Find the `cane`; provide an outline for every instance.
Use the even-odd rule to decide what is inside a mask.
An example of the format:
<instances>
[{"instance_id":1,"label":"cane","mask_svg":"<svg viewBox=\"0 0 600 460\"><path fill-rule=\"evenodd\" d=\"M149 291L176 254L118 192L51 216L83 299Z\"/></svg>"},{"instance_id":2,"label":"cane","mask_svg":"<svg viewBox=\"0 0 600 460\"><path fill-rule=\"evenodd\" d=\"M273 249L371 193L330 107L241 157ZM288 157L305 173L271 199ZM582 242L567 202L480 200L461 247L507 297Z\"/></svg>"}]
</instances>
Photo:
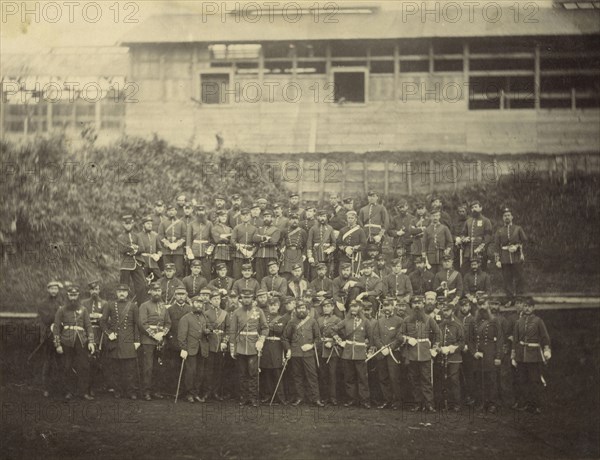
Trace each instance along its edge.
<instances>
[{"instance_id":1,"label":"cane","mask_svg":"<svg viewBox=\"0 0 600 460\"><path fill-rule=\"evenodd\" d=\"M258 352L257 365L258 370L257 375L257 394L258 400L260 403L260 371L261 373L260 364L261 352Z\"/></svg>"},{"instance_id":2,"label":"cane","mask_svg":"<svg viewBox=\"0 0 600 460\"><path fill-rule=\"evenodd\" d=\"M47 339L51 337L52 333L51 331L50 331L43 340L33 351L28 357L27 360L28 364L31 359L39 350L45 343Z\"/></svg>"},{"instance_id":3,"label":"cane","mask_svg":"<svg viewBox=\"0 0 600 460\"><path fill-rule=\"evenodd\" d=\"M178 383L175 398L175 403L177 403L179 393L180 389L181 380L184 367L185 359L182 359L181 367L179 375Z\"/></svg>"},{"instance_id":4,"label":"cane","mask_svg":"<svg viewBox=\"0 0 600 460\"><path fill-rule=\"evenodd\" d=\"M317 348L313 345L314 354L315 354L317 368L320 368L320 364L318 355Z\"/></svg>"},{"instance_id":5,"label":"cane","mask_svg":"<svg viewBox=\"0 0 600 460\"><path fill-rule=\"evenodd\" d=\"M269 406L273 405L272 404L278 389L282 380L283 375L287 366L289 359L284 359L284 364L274 392L270 401Z\"/></svg>"},{"instance_id":6,"label":"cane","mask_svg":"<svg viewBox=\"0 0 600 460\"><path fill-rule=\"evenodd\" d=\"M481 385L482 405L485 410L485 396L484 373L484 367L483 356L481 359Z\"/></svg>"}]
</instances>

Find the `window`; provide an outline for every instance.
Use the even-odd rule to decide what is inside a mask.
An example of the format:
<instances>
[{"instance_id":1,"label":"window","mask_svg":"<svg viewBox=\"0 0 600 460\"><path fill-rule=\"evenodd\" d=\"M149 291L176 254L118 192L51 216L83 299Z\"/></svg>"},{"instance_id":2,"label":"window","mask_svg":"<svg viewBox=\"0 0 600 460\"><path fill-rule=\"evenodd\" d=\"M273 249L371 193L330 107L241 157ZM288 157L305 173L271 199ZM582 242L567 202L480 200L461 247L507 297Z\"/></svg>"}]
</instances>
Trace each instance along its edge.
<instances>
[{"instance_id":1,"label":"window","mask_svg":"<svg viewBox=\"0 0 600 460\"><path fill-rule=\"evenodd\" d=\"M229 97L228 90L230 86L231 78L231 72L223 72L221 73L203 73L200 75L201 97L200 99L203 104L229 104Z\"/></svg>"},{"instance_id":2,"label":"window","mask_svg":"<svg viewBox=\"0 0 600 460\"><path fill-rule=\"evenodd\" d=\"M344 68L342 69L333 69L334 97L334 101L337 103L344 103L348 102L355 103L366 103L366 97L367 73L366 69L358 69Z\"/></svg>"}]
</instances>

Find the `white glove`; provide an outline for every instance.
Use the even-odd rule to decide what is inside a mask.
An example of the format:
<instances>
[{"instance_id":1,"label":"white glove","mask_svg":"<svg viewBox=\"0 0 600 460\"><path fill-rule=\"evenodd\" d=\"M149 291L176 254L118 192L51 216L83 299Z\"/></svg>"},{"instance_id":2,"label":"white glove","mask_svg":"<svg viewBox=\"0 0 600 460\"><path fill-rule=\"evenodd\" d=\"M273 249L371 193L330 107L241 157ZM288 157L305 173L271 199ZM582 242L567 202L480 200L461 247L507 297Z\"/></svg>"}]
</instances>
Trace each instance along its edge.
<instances>
[{"instance_id":1,"label":"white glove","mask_svg":"<svg viewBox=\"0 0 600 460\"><path fill-rule=\"evenodd\" d=\"M340 340L338 343L339 346L343 348L346 346L346 341Z\"/></svg>"},{"instance_id":2,"label":"white glove","mask_svg":"<svg viewBox=\"0 0 600 460\"><path fill-rule=\"evenodd\" d=\"M387 356L390 354L390 351L388 347L385 348L381 351L382 355Z\"/></svg>"},{"instance_id":3,"label":"white glove","mask_svg":"<svg viewBox=\"0 0 600 460\"><path fill-rule=\"evenodd\" d=\"M324 253L330 255L328 254L332 254L335 250L335 247L332 246L332 247L327 248L324 252Z\"/></svg>"},{"instance_id":4,"label":"white glove","mask_svg":"<svg viewBox=\"0 0 600 460\"><path fill-rule=\"evenodd\" d=\"M287 350L285 357L286 360L289 360L291 357L291 350Z\"/></svg>"},{"instance_id":5,"label":"white glove","mask_svg":"<svg viewBox=\"0 0 600 460\"><path fill-rule=\"evenodd\" d=\"M349 257L352 256L353 252L353 248L351 247L346 247L344 250L345 254Z\"/></svg>"},{"instance_id":6,"label":"white glove","mask_svg":"<svg viewBox=\"0 0 600 460\"><path fill-rule=\"evenodd\" d=\"M496 267L500 269L502 266L501 262L499 261L496 262Z\"/></svg>"},{"instance_id":7,"label":"white glove","mask_svg":"<svg viewBox=\"0 0 600 460\"><path fill-rule=\"evenodd\" d=\"M158 262L160 260L161 256L162 255L156 254L152 254L151 257L154 261Z\"/></svg>"},{"instance_id":8,"label":"white glove","mask_svg":"<svg viewBox=\"0 0 600 460\"><path fill-rule=\"evenodd\" d=\"M307 344L305 344L301 346L301 350L305 352L311 350L313 348L313 344L311 343Z\"/></svg>"},{"instance_id":9,"label":"white glove","mask_svg":"<svg viewBox=\"0 0 600 460\"><path fill-rule=\"evenodd\" d=\"M236 359L235 347L234 344L230 344L230 355L232 359Z\"/></svg>"},{"instance_id":10,"label":"white glove","mask_svg":"<svg viewBox=\"0 0 600 460\"><path fill-rule=\"evenodd\" d=\"M195 257L193 251L189 248L187 249L186 250L186 256L188 260L193 260Z\"/></svg>"},{"instance_id":11,"label":"white glove","mask_svg":"<svg viewBox=\"0 0 600 460\"><path fill-rule=\"evenodd\" d=\"M135 345L134 346L135 350L139 350L137 349L139 348L141 344L137 342L133 344Z\"/></svg>"},{"instance_id":12,"label":"white glove","mask_svg":"<svg viewBox=\"0 0 600 460\"><path fill-rule=\"evenodd\" d=\"M160 342L164 337L164 332L159 332L154 335L154 339Z\"/></svg>"},{"instance_id":13,"label":"white glove","mask_svg":"<svg viewBox=\"0 0 600 460\"><path fill-rule=\"evenodd\" d=\"M468 345L465 344L463 350L464 352L465 350L465 352L469 350Z\"/></svg>"},{"instance_id":14,"label":"white glove","mask_svg":"<svg viewBox=\"0 0 600 460\"><path fill-rule=\"evenodd\" d=\"M436 357L438 353L436 349L432 348L431 350L430 348L430 352L431 356L435 358Z\"/></svg>"},{"instance_id":15,"label":"white glove","mask_svg":"<svg viewBox=\"0 0 600 460\"><path fill-rule=\"evenodd\" d=\"M501 360L499 359L494 359L494 365L496 366L500 366L501 364Z\"/></svg>"},{"instance_id":16,"label":"white glove","mask_svg":"<svg viewBox=\"0 0 600 460\"><path fill-rule=\"evenodd\" d=\"M408 344L411 346L415 346L417 344L417 340L415 338L411 337L410 336L407 340Z\"/></svg>"},{"instance_id":17,"label":"white glove","mask_svg":"<svg viewBox=\"0 0 600 460\"><path fill-rule=\"evenodd\" d=\"M58 346L56 349L57 353L59 354L63 354L63 350L62 346Z\"/></svg>"},{"instance_id":18,"label":"white glove","mask_svg":"<svg viewBox=\"0 0 600 460\"><path fill-rule=\"evenodd\" d=\"M178 249L178 247L177 243L171 243L168 245L170 250L174 251Z\"/></svg>"},{"instance_id":19,"label":"white glove","mask_svg":"<svg viewBox=\"0 0 600 460\"><path fill-rule=\"evenodd\" d=\"M400 229L402 230L399 230L396 232L397 236L403 236L405 234L404 230Z\"/></svg>"},{"instance_id":20,"label":"white glove","mask_svg":"<svg viewBox=\"0 0 600 460\"><path fill-rule=\"evenodd\" d=\"M426 264L426 269L429 270L433 267L429 264L429 263L428 261Z\"/></svg>"},{"instance_id":21,"label":"white glove","mask_svg":"<svg viewBox=\"0 0 600 460\"><path fill-rule=\"evenodd\" d=\"M112 341L116 340L117 336L116 337L116 333L112 332L108 334L108 339Z\"/></svg>"},{"instance_id":22,"label":"white glove","mask_svg":"<svg viewBox=\"0 0 600 460\"><path fill-rule=\"evenodd\" d=\"M180 356L184 361L188 356L188 352L185 350L181 350L180 352Z\"/></svg>"},{"instance_id":23,"label":"white glove","mask_svg":"<svg viewBox=\"0 0 600 460\"><path fill-rule=\"evenodd\" d=\"M88 349L91 354L93 354L95 351L95 345L92 343L88 343Z\"/></svg>"},{"instance_id":24,"label":"white glove","mask_svg":"<svg viewBox=\"0 0 600 460\"><path fill-rule=\"evenodd\" d=\"M315 263L315 261L314 257L310 257L309 256L308 261L311 265Z\"/></svg>"},{"instance_id":25,"label":"white glove","mask_svg":"<svg viewBox=\"0 0 600 460\"><path fill-rule=\"evenodd\" d=\"M331 342L325 342L324 344L325 348L330 349L331 349L333 345L332 344Z\"/></svg>"},{"instance_id":26,"label":"white glove","mask_svg":"<svg viewBox=\"0 0 600 460\"><path fill-rule=\"evenodd\" d=\"M224 342L223 341L220 345L220 350L221 352L225 352L227 349L227 344Z\"/></svg>"},{"instance_id":27,"label":"white glove","mask_svg":"<svg viewBox=\"0 0 600 460\"><path fill-rule=\"evenodd\" d=\"M442 354L446 355L450 353L450 347L448 346L445 346L441 347L441 350Z\"/></svg>"},{"instance_id":28,"label":"white glove","mask_svg":"<svg viewBox=\"0 0 600 460\"><path fill-rule=\"evenodd\" d=\"M451 354L455 352L459 348L456 346L452 345L447 347L448 348L448 352Z\"/></svg>"},{"instance_id":29,"label":"white glove","mask_svg":"<svg viewBox=\"0 0 600 460\"><path fill-rule=\"evenodd\" d=\"M345 308L344 304L340 302L336 302L336 306L340 311L345 312Z\"/></svg>"},{"instance_id":30,"label":"white glove","mask_svg":"<svg viewBox=\"0 0 600 460\"><path fill-rule=\"evenodd\" d=\"M511 359L511 365L516 368L518 365L515 359Z\"/></svg>"},{"instance_id":31,"label":"white glove","mask_svg":"<svg viewBox=\"0 0 600 460\"><path fill-rule=\"evenodd\" d=\"M547 360L551 359L551 350L548 348L546 348L543 353L544 358Z\"/></svg>"},{"instance_id":32,"label":"white glove","mask_svg":"<svg viewBox=\"0 0 600 460\"><path fill-rule=\"evenodd\" d=\"M380 242L382 237L380 236L382 235L375 235L373 238L376 243L379 243Z\"/></svg>"},{"instance_id":33,"label":"white glove","mask_svg":"<svg viewBox=\"0 0 600 460\"><path fill-rule=\"evenodd\" d=\"M479 352L477 352L474 354L474 358L476 359L480 359L483 358L483 353Z\"/></svg>"},{"instance_id":34,"label":"white glove","mask_svg":"<svg viewBox=\"0 0 600 460\"><path fill-rule=\"evenodd\" d=\"M262 340L258 340L255 345L256 349L259 353L263 350L264 342Z\"/></svg>"}]
</instances>

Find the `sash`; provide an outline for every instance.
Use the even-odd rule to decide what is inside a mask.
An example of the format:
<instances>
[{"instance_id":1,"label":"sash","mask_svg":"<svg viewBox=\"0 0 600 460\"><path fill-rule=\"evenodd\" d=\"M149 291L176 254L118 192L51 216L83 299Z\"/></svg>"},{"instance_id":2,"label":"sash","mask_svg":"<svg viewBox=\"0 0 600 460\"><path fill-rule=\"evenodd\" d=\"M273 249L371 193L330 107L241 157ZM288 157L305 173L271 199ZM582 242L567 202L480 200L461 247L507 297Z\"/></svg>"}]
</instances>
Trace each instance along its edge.
<instances>
[{"instance_id":1,"label":"sash","mask_svg":"<svg viewBox=\"0 0 600 460\"><path fill-rule=\"evenodd\" d=\"M181 221L179 220L181 219L176 219L175 221L171 222L171 224L165 229L165 233L166 233L174 227L174 225Z\"/></svg>"},{"instance_id":2,"label":"sash","mask_svg":"<svg viewBox=\"0 0 600 460\"><path fill-rule=\"evenodd\" d=\"M342 240L346 239L347 237L351 235L359 229L360 229L360 226L356 225L356 226L350 229L345 233L342 236Z\"/></svg>"},{"instance_id":3,"label":"sash","mask_svg":"<svg viewBox=\"0 0 600 460\"><path fill-rule=\"evenodd\" d=\"M290 232L289 232L287 236L289 237L295 234L301 230L301 227L296 227L295 229Z\"/></svg>"},{"instance_id":4,"label":"sash","mask_svg":"<svg viewBox=\"0 0 600 460\"><path fill-rule=\"evenodd\" d=\"M453 282L456 278L458 274L457 270L456 272L455 270L450 276L447 281L448 285Z\"/></svg>"},{"instance_id":5,"label":"sash","mask_svg":"<svg viewBox=\"0 0 600 460\"><path fill-rule=\"evenodd\" d=\"M226 318L227 314L228 313L224 310L221 310L221 312L218 317L216 323L216 328L219 328L224 322Z\"/></svg>"}]
</instances>

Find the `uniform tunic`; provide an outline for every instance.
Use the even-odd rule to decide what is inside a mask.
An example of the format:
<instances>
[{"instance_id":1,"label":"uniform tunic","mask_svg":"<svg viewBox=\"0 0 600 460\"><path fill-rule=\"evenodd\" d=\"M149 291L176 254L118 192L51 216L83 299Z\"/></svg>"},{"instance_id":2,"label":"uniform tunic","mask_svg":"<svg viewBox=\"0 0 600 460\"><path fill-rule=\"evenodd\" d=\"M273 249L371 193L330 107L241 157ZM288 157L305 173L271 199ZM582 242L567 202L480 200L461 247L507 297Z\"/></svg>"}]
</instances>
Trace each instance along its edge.
<instances>
[{"instance_id":1,"label":"uniform tunic","mask_svg":"<svg viewBox=\"0 0 600 460\"><path fill-rule=\"evenodd\" d=\"M299 227L294 228L289 228L288 230L281 240L281 248L282 256L281 273L290 273L294 264L302 264L304 261L303 257L305 253L307 241L307 232L303 229Z\"/></svg>"},{"instance_id":2,"label":"uniform tunic","mask_svg":"<svg viewBox=\"0 0 600 460\"><path fill-rule=\"evenodd\" d=\"M352 260L348 256L345 251L347 247L351 247L354 249L353 254L362 254L366 247L367 243L367 237L364 230L358 225L351 227L346 226L341 229L336 243L339 250L339 262L349 262Z\"/></svg>"},{"instance_id":3,"label":"uniform tunic","mask_svg":"<svg viewBox=\"0 0 600 460\"><path fill-rule=\"evenodd\" d=\"M440 340L440 330L435 320L430 317L426 317L424 322L423 320L408 317L402 324L400 330L403 335L417 339L417 344L413 346L407 345L407 358L411 361L417 361L422 362L431 360L431 356L430 349L438 344Z\"/></svg>"},{"instance_id":4,"label":"uniform tunic","mask_svg":"<svg viewBox=\"0 0 600 460\"><path fill-rule=\"evenodd\" d=\"M233 345L237 354L246 355L248 356L257 354L256 343L260 337L267 337L269 330L265 316L263 311L257 307L251 307L249 310L243 307L239 307L232 313L230 327L229 343Z\"/></svg>"},{"instance_id":5,"label":"uniform tunic","mask_svg":"<svg viewBox=\"0 0 600 460\"><path fill-rule=\"evenodd\" d=\"M387 210L382 204L369 204L360 209L358 216L358 224L363 227L368 240L372 240L374 236L382 234L389 228L389 215Z\"/></svg>"},{"instance_id":6,"label":"uniform tunic","mask_svg":"<svg viewBox=\"0 0 600 460\"><path fill-rule=\"evenodd\" d=\"M168 333L171 326L171 320L165 304L161 302L156 303L152 300L143 303L140 307L138 316L139 322L138 326L142 335L142 344L149 345L157 345L157 341L150 336L156 334L159 332Z\"/></svg>"},{"instance_id":7,"label":"uniform tunic","mask_svg":"<svg viewBox=\"0 0 600 460\"><path fill-rule=\"evenodd\" d=\"M371 324L367 319L349 315L331 328L334 333L346 342L342 352L341 359L365 361L367 355L367 349L369 342L372 338Z\"/></svg>"},{"instance_id":8,"label":"uniform tunic","mask_svg":"<svg viewBox=\"0 0 600 460\"><path fill-rule=\"evenodd\" d=\"M403 273L395 274L392 273L383 279L382 286L383 284L383 294L386 296L395 296L393 297L411 295L413 294L413 290L411 282L409 276Z\"/></svg>"},{"instance_id":9,"label":"uniform tunic","mask_svg":"<svg viewBox=\"0 0 600 460\"><path fill-rule=\"evenodd\" d=\"M283 296L287 294L288 289L288 285L286 280L283 276L279 275L266 275L261 281L261 288L270 292L277 292Z\"/></svg>"},{"instance_id":10,"label":"uniform tunic","mask_svg":"<svg viewBox=\"0 0 600 460\"><path fill-rule=\"evenodd\" d=\"M102 329L106 335L104 339L104 347L108 352L108 357L115 359L135 359L137 355L134 344L140 343L140 332L138 328L138 308L136 304L128 300L109 302L100 321ZM116 339L113 341L108 340L108 335L112 333L116 333Z\"/></svg>"},{"instance_id":11,"label":"uniform tunic","mask_svg":"<svg viewBox=\"0 0 600 460\"><path fill-rule=\"evenodd\" d=\"M469 237L471 240L464 245L464 251L463 255L467 260L477 256L476 249L483 243L486 247L492 240L492 225L490 220L484 216L477 217L479 218L471 217L467 218L460 235ZM486 255L485 248L478 253L482 256Z\"/></svg>"},{"instance_id":12,"label":"uniform tunic","mask_svg":"<svg viewBox=\"0 0 600 460\"><path fill-rule=\"evenodd\" d=\"M436 224L432 223L424 230L422 252L426 253L428 262L433 265L441 264L443 252L448 249L451 249L453 245L452 237L449 228L440 223Z\"/></svg>"},{"instance_id":13,"label":"uniform tunic","mask_svg":"<svg viewBox=\"0 0 600 460\"><path fill-rule=\"evenodd\" d=\"M159 240L158 233L154 231L146 232L148 231L142 231L137 234L137 238L139 246L139 250L140 254L155 254L163 251L162 245ZM153 269L158 269L158 262L149 256L141 256L145 264L146 268Z\"/></svg>"},{"instance_id":14,"label":"uniform tunic","mask_svg":"<svg viewBox=\"0 0 600 460\"><path fill-rule=\"evenodd\" d=\"M329 261L333 254L326 254L325 251L334 248L335 250L336 240L334 234L334 230L332 226L328 224L321 224L317 222L316 224L309 229L307 243L307 257L313 257L317 263Z\"/></svg>"},{"instance_id":15,"label":"uniform tunic","mask_svg":"<svg viewBox=\"0 0 600 460\"><path fill-rule=\"evenodd\" d=\"M207 287L208 283L206 279L201 275L193 275L193 274L183 278L183 284L186 289L189 298L192 298L198 295L203 288Z\"/></svg>"},{"instance_id":16,"label":"uniform tunic","mask_svg":"<svg viewBox=\"0 0 600 460\"><path fill-rule=\"evenodd\" d=\"M85 307L80 305L75 309L69 309L65 306L60 307L57 311L54 320L54 335L55 345L59 345L70 347L75 347L78 338L82 346L89 342L94 344L95 340L93 330L88 311Z\"/></svg>"},{"instance_id":17,"label":"uniform tunic","mask_svg":"<svg viewBox=\"0 0 600 460\"><path fill-rule=\"evenodd\" d=\"M542 319L532 313L531 315L523 315L519 318L514 327L513 334L515 354L515 361L529 363L533 362L543 362L544 360L542 353L545 346L550 346L550 339L545 325Z\"/></svg>"},{"instance_id":18,"label":"uniform tunic","mask_svg":"<svg viewBox=\"0 0 600 460\"><path fill-rule=\"evenodd\" d=\"M211 236L212 240L215 244L215 247L213 255L214 260L229 261L231 260L231 250L230 241L232 233L232 229L230 226L216 222L211 226Z\"/></svg>"},{"instance_id":19,"label":"uniform tunic","mask_svg":"<svg viewBox=\"0 0 600 460\"><path fill-rule=\"evenodd\" d=\"M172 219L162 222L159 226L158 234L160 240L163 245L163 254L168 255L184 255L184 244L186 240L186 235L187 231L185 223L179 219ZM179 246L175 250L171 250L166 244L180 242Z\"/></svg>"},{"instance_id":20,"label":"uniform tunic","mask_svg":"<svg viewBox=\"0 0 600 460\"><path fill-rule=\"evenodd\" d=\"M203 223L197 220L193 220L187 227L186 232L186 247L190 247L195 257L200 258L207 256L207 250L213 246L211 233L213 224L209 221Z\"/></svg>"},{"instance_id":21,"label":"uniform tunic","mask_svg":"<svg viewBox=\"0 0 600 460\"><path fill-rule=\"evenodd\" d=\"M279 314L272 315L268 313L265 315L269 330L269 331L265 341L261 359L261 368L270 369L279 369L283 367L284 346L282 342L282 336L287 323L287 321L285 317Z\"/></svg>"}]
</instances>

